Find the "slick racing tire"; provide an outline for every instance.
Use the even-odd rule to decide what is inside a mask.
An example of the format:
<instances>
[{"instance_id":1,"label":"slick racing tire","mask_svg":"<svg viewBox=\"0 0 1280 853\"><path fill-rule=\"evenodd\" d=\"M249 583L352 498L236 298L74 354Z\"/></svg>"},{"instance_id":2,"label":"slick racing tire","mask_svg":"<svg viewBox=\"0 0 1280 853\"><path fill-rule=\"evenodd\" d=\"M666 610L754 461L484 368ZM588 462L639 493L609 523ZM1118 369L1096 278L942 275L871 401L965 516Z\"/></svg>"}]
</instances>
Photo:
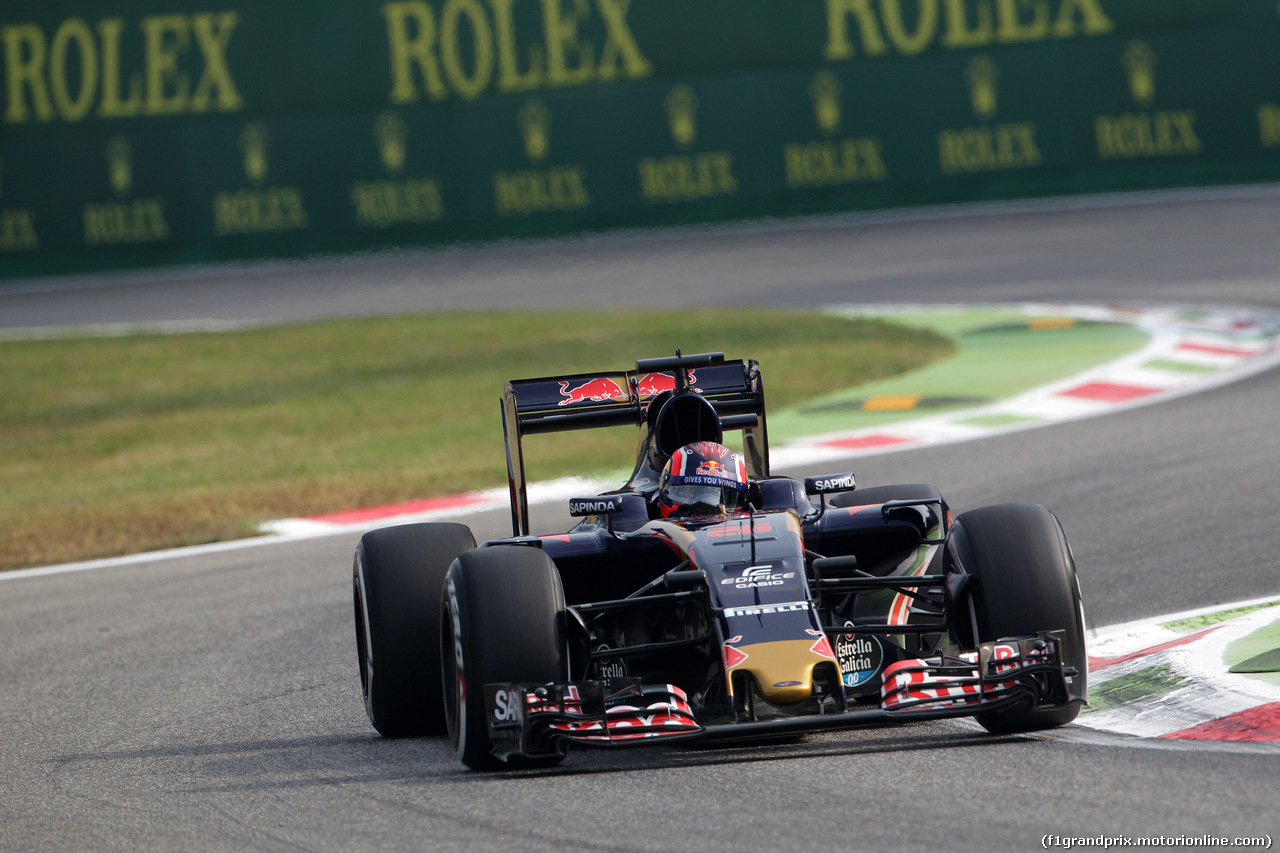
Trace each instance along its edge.
<instances>
[{"instance_id":1,"label":"slick racing tire","mask_svg":"<svg viewBox=\"0 0 1280 853\"><path fill-rule=\"evenodd\" d=\"M1083 700L1087 690L1087 662L1083 610L1074 561L1064 532L1057 518L1043 506L1032 504L1008 504L985 507L959 515L952 524L950 541L963 568L975 577L971 580L980 642L1057 630L1066 631L1060 650L1065 667L1074 667L1077 673L1067 684L1070 697ZM1025 732L1058 727L1071 722L1080 710L1081 702L1069 702L1066 706L1035 710L1020 706L975 717L980 724L993 733Z\"/></svg>"},{"instance_id":2,"label":"slick racing tire","mask_svg":"<svg viewBox=\"0 0 1280 853\"><path fill-rule=\"evenodd\" d=\"M458 555L475 548L475 540L467 526L451 523L401 525L368 532L362 538L356 550L353 565L355 623L360 676L366 712L375 729L385 737L436 735L445 733L444 706L440 690L439 599L447 569Z\"/></svg>"},{"instance_id":3,"label":"slick racing tire","mask_svg":"<svg viewBox=\"0 0 1280 853\"><path fill-rule=\"evenodd\" d=\"M562 616L565 602L558 571L549 557L540 548L525 546L494 546L462 554L449 570L439 602L442 664L448 734L458 758L472 770L554 765L563 759L563 753L534 759L514 759L505 764L492 755L485 704L484 685L499 682L567 683L569 660Z\"/></svg>"}]
</instances>

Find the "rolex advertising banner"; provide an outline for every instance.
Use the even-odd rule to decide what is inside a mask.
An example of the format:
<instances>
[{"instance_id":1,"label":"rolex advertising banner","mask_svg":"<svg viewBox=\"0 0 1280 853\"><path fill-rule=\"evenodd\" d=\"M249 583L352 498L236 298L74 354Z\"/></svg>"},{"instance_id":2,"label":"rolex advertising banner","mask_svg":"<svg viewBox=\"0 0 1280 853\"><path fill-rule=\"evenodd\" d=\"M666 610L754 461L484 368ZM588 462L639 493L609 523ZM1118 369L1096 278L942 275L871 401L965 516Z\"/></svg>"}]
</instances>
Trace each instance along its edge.
<instances>
[{"instance_id":1,"label":"rolex advertising banner","mask_svg":"<svg viewBox=\"0 0 1280 853\"><path fill-rule=\"evenodd\" d=\"M214 5L198 0L8 0L0 8L0 278L145 264L326 253L468 240L992 198L1280 179L1280 8L1275 0L487 0L292 0Z\"/></svg>"}]
</instances>

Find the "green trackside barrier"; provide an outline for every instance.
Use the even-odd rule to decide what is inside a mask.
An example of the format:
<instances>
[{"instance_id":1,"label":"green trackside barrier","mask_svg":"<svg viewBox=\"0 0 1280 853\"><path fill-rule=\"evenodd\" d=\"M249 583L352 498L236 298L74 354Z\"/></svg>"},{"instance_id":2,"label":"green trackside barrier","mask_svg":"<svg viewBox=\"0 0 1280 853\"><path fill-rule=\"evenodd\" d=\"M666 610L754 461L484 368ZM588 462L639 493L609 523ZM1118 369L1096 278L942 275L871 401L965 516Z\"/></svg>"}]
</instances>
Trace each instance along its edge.
<instances>
[{"instance_id":1,"label":"green trackside barrier","mask_svg":"<svg viewBox=\"0 0 1280 853\"><path fill-rule=\"evenodd\" d=\"M62 0L7 0L0 9L0 278L149 264L355 251L384 247L981 199L1280 179L1280 9L1274 0L392 0L358 3L351 0Z\"/></svg>"}]
</instances>

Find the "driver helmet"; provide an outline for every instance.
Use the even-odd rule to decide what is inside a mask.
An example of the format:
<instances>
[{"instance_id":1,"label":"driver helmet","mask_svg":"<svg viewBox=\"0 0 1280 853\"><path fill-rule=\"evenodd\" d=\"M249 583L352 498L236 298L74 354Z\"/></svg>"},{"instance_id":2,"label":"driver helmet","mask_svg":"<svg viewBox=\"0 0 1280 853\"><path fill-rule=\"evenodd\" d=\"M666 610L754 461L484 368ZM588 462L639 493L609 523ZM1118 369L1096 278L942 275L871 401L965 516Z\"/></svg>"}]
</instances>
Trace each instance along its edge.
<instances>
[{"instance_id":1,"label":"driver helmet","mask_svg":"<svg viewBox=\"0 0 1280 853\"><path fill-rule=\"evenodd\" d=\"M660 477L657 503L663 518L720 515L745 509L748 483L746 467L742 457L728 448L716 442L702 441L684 446L675 452L666 464Z\"/></svg>"}]
</instances>

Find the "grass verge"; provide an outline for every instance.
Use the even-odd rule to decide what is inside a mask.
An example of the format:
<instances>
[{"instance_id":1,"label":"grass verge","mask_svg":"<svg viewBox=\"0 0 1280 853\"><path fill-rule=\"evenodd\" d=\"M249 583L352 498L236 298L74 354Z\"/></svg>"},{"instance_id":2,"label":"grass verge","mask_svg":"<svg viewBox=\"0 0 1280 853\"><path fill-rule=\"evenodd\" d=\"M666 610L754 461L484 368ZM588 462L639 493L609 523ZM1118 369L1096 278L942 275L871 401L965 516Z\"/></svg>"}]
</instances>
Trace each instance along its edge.
<instances>
[{"instance_id":1,"label":"grass verge","mask_svg":"<svg viewBox=\"0 0 1280 853\"><path fill-rule=\"evenodd\" d=\"M1078 323L1062 317L1035 317L1023 313L968 309L945 313L920 313L880 318L934 330L959 344L957 355L907 374L842 389L770 418L770 433L775 442L826 432L860 429L902 420L907 413L900 410L877 410L864 407L869 398L920 398L910 414L917 417L947 413L994 403L1135 352L1149 341L1149 335L1133 325L1114 323ZM980 419L988 426L1019 422L1024 418L1006 416Z\"/></svg>"},{"instance_id":2,"label":"grass verge","mask_svg":"<svg viewBox=\"0 0 1280 853\"><path fill-rule=\"evenodd\" d=\"M226 332L0 342L0 569L31 566L247 537L265 520L382 504L503 485L506 478L498 400L503 380L597 369L628 369L638 357L721 350L730 358L755 357L763 367L772 411L853 385L902 373L948 355L953 345L943 336L891 324L806 313L753 310L605 312L481 312L334 321ZM531 480L617 468L634 454L634 428L535 437L526 456Z\"/></svg>"}]
</instances>

